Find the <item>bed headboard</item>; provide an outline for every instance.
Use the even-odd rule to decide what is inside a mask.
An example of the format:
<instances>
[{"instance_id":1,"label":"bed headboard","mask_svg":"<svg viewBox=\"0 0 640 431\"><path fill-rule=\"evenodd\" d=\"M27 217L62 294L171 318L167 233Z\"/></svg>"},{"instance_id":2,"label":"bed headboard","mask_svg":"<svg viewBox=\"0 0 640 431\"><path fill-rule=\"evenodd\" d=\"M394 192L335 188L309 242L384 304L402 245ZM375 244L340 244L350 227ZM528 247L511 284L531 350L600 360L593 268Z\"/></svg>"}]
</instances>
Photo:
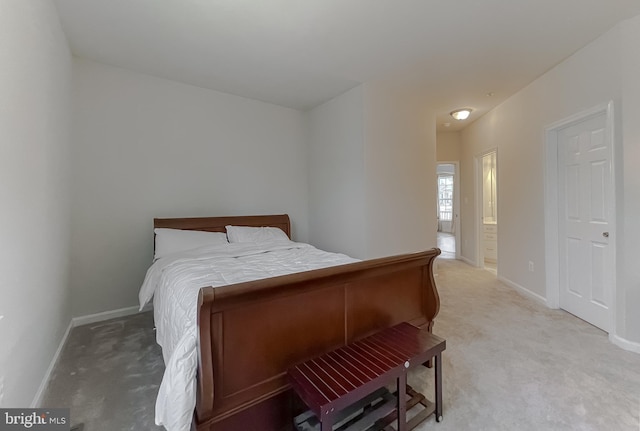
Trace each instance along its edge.
<instances>
[{"instance_id":1,"label":"bed headboard","mask_svg":"<svg viewBox=\"0 0 640 431\"><path fill-rule=\"evenodd\" d=\"M229 225L257 227L277 227L284 231L290 239L291 238L290 221L288 214L281 215L265 215L243 216L209 217L187 218L154 218L154 228L165 228L206 231L213 232L225 232L225 226Z\"/></svg>"}]
</instances>

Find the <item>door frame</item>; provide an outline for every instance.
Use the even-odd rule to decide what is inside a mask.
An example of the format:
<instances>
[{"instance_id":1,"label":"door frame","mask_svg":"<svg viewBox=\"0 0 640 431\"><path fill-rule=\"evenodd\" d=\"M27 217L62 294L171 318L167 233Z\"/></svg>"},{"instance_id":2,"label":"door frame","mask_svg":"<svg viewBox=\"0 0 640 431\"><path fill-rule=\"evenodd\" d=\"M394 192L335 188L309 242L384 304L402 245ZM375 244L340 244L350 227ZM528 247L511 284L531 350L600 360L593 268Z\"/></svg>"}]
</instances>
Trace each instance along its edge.
<instances>
[{"instance_id":1,"label":"door frame","mask_svg":"<svg viewBox=\"0 0 640 431\"><path fill-rule=\"evenodd\" d=\"M496 198L498 201L498 205L496 205L496 217L499 221L499 214L498 207L500 203L499 194L499 180L498 147L492 147L476 154L474 158L475 172L475 211L476 243L476 266L480 268L484 268L484 226L483 215L484 211L483 202L483 157L491 153L495 152L496 156ZM496 264L498 270L500 259L499 260L500 248L498 245ZM498 232L498 238L500 237Z\"/></svg>"},{"instance_id":2,"label":"door frame","mask_svg":"<svg viewBox=\"0 0 640 431\"><path fill-rule=\"evenodd\" d=\"M460 225L460 216L459 218L460 210L460 165L459 161L437 161L436 165L447 164L454 165L455 174L454 175L453 191L454 195L453 204L454 208L453 215L455 243L455 258L460 259L461 248Z\"/></svg>"},{"instance_id":3,"label":"door frame","mask_svg":"<svg viewBox=\"0 0 640 431\"><path fill-rule=\"evenodd\" d=\"M558 131L598 115L605 114L606 120L605 132L610 141L610 172L613 191L611 198L612 214L609 229L613 234L609 239L613 261L612 275L613 279L611 297L610 333L616 334L616 306L617 302L616 273L617 260L616 251L616 209L617 175L615 169L615 155L614 106L613 101L608 102L580 112L545 127L545 144L544 148L545 158L544 188L545 196L545 240L546 292L547 306L556 309L560 308L559 220L559 198L557 189L558 179Z\"/></svg>"}]
</instances>

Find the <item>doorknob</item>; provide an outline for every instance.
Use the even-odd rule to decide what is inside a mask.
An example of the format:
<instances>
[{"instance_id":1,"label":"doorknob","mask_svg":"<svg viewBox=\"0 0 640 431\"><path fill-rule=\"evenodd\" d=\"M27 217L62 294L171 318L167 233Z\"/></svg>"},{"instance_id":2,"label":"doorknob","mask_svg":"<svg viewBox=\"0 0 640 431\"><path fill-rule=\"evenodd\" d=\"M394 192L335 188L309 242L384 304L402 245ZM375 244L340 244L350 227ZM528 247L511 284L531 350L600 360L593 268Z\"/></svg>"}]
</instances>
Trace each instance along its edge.
<instances>
[{"instance_id":1,"label":"doorknob","mask_svg":"<svg viewBox=\"0 0 640 431\"><path fill-rule=\"evenodd\" d=\"M609 232L603 232L602 235L603 237L608 238L609 236Z\"/></svg>"}]
</instances>

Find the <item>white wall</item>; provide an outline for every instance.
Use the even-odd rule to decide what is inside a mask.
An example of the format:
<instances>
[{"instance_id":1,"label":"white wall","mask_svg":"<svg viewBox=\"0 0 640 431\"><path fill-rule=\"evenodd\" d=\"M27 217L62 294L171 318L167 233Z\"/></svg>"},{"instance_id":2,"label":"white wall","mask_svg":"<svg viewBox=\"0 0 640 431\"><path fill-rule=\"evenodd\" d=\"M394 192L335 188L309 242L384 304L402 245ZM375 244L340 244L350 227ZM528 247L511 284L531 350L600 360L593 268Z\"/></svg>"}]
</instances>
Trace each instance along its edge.
<instances>
[{"instance_id":1,"label":"white wall","mask_svg":"<svg viewBox=\"0 0 640 431\"><path fill-rule=\"evenodd\" d=\"M309 130L308 164L309 168L309 242L324 250L344 253L357 258L366 258L365 227L367 222L365 215L364 139L363 110L363 87L359 86L308 112Z\"/></svg>"},{"instance_id":2,"label":"white wall","mask_svg":"<svg viewBox=\"0 0 640 431\"><path fill-rule=\"evenodd\" d=\"M367 257L371 258L424 250L436 246L437 224L436 198L437 194L435 114L425 107L412 91L395 87L393 82L379 81L364 84L365 167L366 183L366 227Z\"/></svg>"},{"instance_id":3,"label":"white wall","mask_svg":"<svg viewBox=\"0 0 640 431\"><path fill-rule=\"evenodd\" d=\"M462 255L472 261L476 260L475 249L476 229L474 209L475 200L474 177L474 156L493 147L497 147L498 195L498 216L500 227L498 238L498 270L500 275L541 296L545 296L544 236L544 127L582 110L619 98L619 81L613 66L618 64L617 32L613 30L575 54L462 131L463 142L461 168L462 174L462 232L463 238ZM528 261L533 261L536 271L528 272Z\"/></svg>"},{"instance_id":4,"label":"white wall","mask_svg":"<svg viewBox=\"0 0 640 431\"><path fill-rule=\"evenodd\" d=\"M618 274L617 281L620 292L618 306L618 334L623 338L640 343L640 271L638 262L640 254L640 97L640 16L621 24L622 49L621 53L622 67L622 113L621 111L623 148L618 155L619 181L623 186L619 187L618 218Z\"/></svg>"},{"instance_id":5,"label":"white wall","mask_svg":"<svg viewBox=\"0 0 640 431\"><path fill-rule=\"evenodd\" d=\"M71 57L52 2L35 0L1 0L0 6L0 193L0 317L0 386L4 378L4 400L0 400L1 407L25 407L31 405L70 320L68 278L69 238L70 234L68 160L69 98L71 74Z\"/></svg>"},{"instance_id":6,"label":"white wall","mask_svg":"<svg viewBox=\"0 0 640 431\"><path fill-rule=\"evenodd\" d=\"M459 161L461 156L461 147L462 141L460 132L454 131L456 132L440 132L436 134L436 154L438 162L455 161Z\"/></svg>"},{"instance_id":7,"label":"white wall","mask_svg":"<svg viewBox=\"0 0 640 431\"><path fill-rule=\"evenodd\" d=\"M311 243L325 249L347 253L359 258L372 258L424 250L436 246L437 217L436 209L435 118L411 93L393 85L392 80L365 83L309 112L310 220Z\"/></svg>"},{"instance_id":8,"label":"white wall","mask_svg":"<svg viewBox=\"0 0 640 431\"><path fill-rule=\"evenodd\" d=\"M298 111L115 68L83 60L74 59L73 101L74 105L73 156L71 285L73 294L72 312L76 316L137 305L137 293L152 257L152 217L202 216L285 213L291 215L294 239L308 240L308 217L305 125L302 114Z\"/></svg>"},{"instance_id":9,"label":"white wall","mask_svg":"<svg viewBox=\"0 0 640 431\"><path fill-rule=\"evenodd\" d=\"M462 232L463 238L462 255L475 262L474 184L473 157L481 152L492 147L498 147L498 214L500 228L498 238L498 275L542 297L546 296L545 286L544 167L545 127L584 110L613 101L616 116L615 145L618 161L625 161L618 164L619 194L625 197L617 200L618 219L624 219L624 225L618 229L618 312L616 324L618 334L632 341L640 341L640 325L637 310L640 306L640 273L637 268L637 258L640 254L640 211L638 189L640 173L637 168L639 160L638 143L640 136L639 118L640 88L637 78L640 71L640 55L638 45L640 30L640 19L636 18L613 29L573 55L462 131ZM536 271L528 272L528 261L534 261Z\"/></svg>"}]
</instances>

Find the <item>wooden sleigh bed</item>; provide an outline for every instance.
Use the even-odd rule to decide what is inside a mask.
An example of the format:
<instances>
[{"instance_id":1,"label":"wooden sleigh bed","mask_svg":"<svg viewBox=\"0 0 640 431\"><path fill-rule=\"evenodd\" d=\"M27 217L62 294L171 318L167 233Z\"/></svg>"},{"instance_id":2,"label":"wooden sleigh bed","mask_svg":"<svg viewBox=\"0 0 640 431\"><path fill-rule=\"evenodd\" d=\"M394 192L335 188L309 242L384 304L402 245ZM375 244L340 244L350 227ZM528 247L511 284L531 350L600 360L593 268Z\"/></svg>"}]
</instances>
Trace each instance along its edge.
<instances>
[{"instance_id":1,"label":"wooden sleigh bed","mask_svg":"<svg viewBox=\"0 0 640 431\"><path fill-rule=\"evenodd\" d=\"M214 288L205 287L200 290L198 304L198 355L197 400L191 429L198 431L272 431L292 429L292 418L297 411L296 401L286 380L286 370L293 364L344 345L381 329L406 321L420 327L431 328L439 309L439 299L433 276L433 261L441 252L435 248L425 252L401 255ZM287 215L156 219L153 227L224 232L226 225L279 227L290 237L290 221Z\"/></svg>"}]
</instances>

